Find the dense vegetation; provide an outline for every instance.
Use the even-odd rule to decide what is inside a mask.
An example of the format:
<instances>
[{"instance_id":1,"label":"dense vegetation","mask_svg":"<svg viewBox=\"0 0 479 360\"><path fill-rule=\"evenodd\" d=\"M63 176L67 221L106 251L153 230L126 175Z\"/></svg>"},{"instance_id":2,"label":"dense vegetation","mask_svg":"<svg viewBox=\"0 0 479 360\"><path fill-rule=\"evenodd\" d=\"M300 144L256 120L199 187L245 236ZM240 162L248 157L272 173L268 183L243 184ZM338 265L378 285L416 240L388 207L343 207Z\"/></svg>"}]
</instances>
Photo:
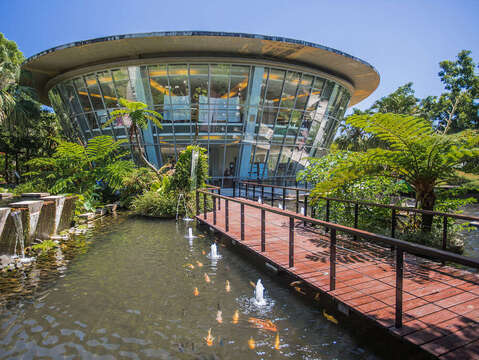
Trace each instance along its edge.
<instances>
[{"instance_id":1,"label":"dense vegetation","mask_svg":"<svg viewBox=\"0 0 479 360\"><path fill-rule=\"evenodd\" d=\"M415 207L426 210L456 211L459 207L474 200L459 195L471 191L478 191L477 182L479 151L479 104L473 100L479 98L479 76L475 73L476 66L468 51L460 51L456 61L441 61L439 76L445 87L445 92L439 96L430 96L422 100L415 97L411 82L402 86L391 94L375 102L372 107L364 111L354 109L352 114L347 118L333 147L334 151L323 159L312 159L309 166L299 175L299 179L314 183L313 202L319 212L324 209L324 202L320 197L324 195L347 199L356 199L387 204L401 205L405 194L411 194L415 199ZM431 245L437 245L440 238L441 223L430 214L421 217L411 216L402 218L399 225L403 238ZM387 221L390 217L390 210L378 208L361 209L360 227L377 232L387 233ZM333 203L336 220L352 226L353 211L351 206L337 203ZM450 229L454 234L465 226L451 225ZM444 185L457 185L452 191L440 187Z\"/></svg>"}]
</instances>

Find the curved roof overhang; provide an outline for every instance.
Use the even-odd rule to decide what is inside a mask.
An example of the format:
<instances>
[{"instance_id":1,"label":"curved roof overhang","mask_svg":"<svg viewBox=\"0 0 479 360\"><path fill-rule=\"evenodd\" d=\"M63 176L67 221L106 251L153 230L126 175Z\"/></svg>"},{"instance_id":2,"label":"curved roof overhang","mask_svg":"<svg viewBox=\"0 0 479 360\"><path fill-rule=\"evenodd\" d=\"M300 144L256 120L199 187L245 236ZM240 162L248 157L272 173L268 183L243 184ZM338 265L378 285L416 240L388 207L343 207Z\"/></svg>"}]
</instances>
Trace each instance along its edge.
<instances>
[{"instance_id":1,"label":"curved roof overhang","mask_svg":"<svg viewBox=\"0 0 479 360\"><path fill-rule=\"evenodd\" d=\"M173 61L187 57L193 59L232 59L241 62L249 59L253 62L279 64L303 68L334 79L348 88L352 95L349 106L355 105L368 96L378 87L380 79L378 72L367 62L337 50L309 42L278 37L251 34L195 31L184 31L180 32L164 32L118 35L65 44L42 52L27 59L21 67L32 75L22 82L36 88L43 103L49 104L48 91L57 82L64 78L91 70L126 64L141 64L169 60Z\"/></svg>"}]
</instances>

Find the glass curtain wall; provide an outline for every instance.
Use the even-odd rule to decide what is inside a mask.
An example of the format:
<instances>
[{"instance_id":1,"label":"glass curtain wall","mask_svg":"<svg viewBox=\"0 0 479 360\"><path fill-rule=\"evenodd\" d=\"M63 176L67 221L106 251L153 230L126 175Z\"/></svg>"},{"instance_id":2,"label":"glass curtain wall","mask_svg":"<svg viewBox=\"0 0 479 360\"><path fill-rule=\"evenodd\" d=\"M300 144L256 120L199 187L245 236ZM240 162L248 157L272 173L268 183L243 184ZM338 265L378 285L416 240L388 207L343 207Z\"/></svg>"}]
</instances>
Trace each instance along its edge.
<instances>
[{"instance_id":1,"label":"glass curtain wall","mask_svg":"<svg viewBox=\"0 0 479 360\"><path fill-rule=\"evenodd\" d=\"M349 91L333 81L307 73L252 64L206 63L186 63L162 64L115 68L86 74L57 84L49 93L56 111L69 120L68 131L75 131L85 142L92 137L103 134L128 139L126 125L120 120L105 128L104 124L112 111L119 108L118 98L146 102L150 108L162 114L162 130L152 124L143 131L143 140L150 147L154 147L154 158L148 160L155 162L157 166L176 161L178 154L190 144L196 143L208 150L210 165L210 176L213 182L223 186L231 185L233 179L240 177L240 168L242 178L283 180L293 178L298 170L307 165L308 156L320 155L330 146L350 99Z\"/></svg>"}]
</instances>

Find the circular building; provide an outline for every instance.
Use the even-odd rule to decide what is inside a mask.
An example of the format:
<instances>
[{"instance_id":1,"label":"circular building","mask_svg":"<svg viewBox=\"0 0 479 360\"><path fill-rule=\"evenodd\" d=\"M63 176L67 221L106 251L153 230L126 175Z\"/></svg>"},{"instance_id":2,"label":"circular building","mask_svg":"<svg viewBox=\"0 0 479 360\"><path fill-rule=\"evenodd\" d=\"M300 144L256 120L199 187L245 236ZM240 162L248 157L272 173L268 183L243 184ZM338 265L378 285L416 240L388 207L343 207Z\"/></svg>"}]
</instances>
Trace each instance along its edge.
<instances>
[{"instance_id":1,"label":"circular building","mask_svg":"<svg viewBox=\"0 0 479 360\"><path fill-rule=\"evenodd\" d=\"M118 99L123 98L146 103L150 108L162 114L162 130L151 123L142 132L142 141L149 161L159 167L170 161L174 161L180 151L190 144L196 143L208 149L211 181L227 187L233 179L260 179L281 183L293 179L297 171L306 165L308 157L319 155L330 146L346 108L356 104L371 94L379 85L379 75L371 65L357 58L334 49L307 42L278 37L236 33L188 31L120 35L70 43L40 53L26 60L22 68L30 72L29 81L38 91L42 102L53 107L60 118L65 134L73 138L78 137L85 143L92 137L104 134L120 139L128 139L127 124L119 121L107 127L103 126L112 110L119 108Z\"/></svg>"}]
</instances>

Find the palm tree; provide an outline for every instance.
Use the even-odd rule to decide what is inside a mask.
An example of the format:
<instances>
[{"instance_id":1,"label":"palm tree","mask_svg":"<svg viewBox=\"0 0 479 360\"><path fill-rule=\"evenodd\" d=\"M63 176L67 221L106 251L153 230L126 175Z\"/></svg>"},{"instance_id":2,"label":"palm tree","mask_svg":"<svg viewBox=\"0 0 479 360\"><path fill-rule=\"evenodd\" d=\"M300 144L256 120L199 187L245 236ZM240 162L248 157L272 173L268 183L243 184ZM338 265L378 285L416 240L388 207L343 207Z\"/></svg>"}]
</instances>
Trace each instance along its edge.
<instances>
[{"instance_id":1,"label":"palm tree","mask_svg":"<svg viewBox=\"0 0 479 360\"><path fill-rule=\"evenodd\" d=\"M128 128L129 140L134 150L136 148L140 158L146 165L157 173L159 172L154 165L149 162L145 155L145 150L141 141L141 133L140 129L146 129L148 126L148 120L151 120L159 129L163 128L159 120L162 119L162 115L155 111L147 109L147 105L141 102L130 101L126 99L120 98L118 103L125 108L112 111L110 117L103 126L104 128L110 125L115 121L122 124Z\"/></svg>"}]
</instances>

